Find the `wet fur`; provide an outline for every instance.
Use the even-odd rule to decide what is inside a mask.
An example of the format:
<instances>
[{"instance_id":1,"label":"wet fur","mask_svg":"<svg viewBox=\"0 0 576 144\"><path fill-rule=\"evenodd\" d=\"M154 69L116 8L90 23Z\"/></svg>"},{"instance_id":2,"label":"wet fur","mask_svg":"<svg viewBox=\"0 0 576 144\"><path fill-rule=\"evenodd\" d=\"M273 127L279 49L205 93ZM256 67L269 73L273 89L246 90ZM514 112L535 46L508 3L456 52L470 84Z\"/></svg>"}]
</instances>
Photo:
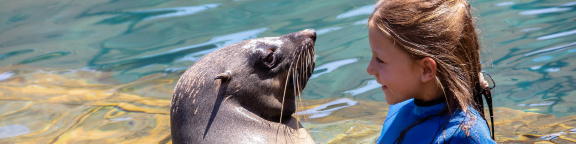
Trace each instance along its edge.
<instances>
[{"instance_id":1,"label":"wet fur","mask_svg":"<svg viewBox=\"0 0 576 144\"><path fill-rule=\"evenodd\" d=\"M302 126L291 116L296 110L296 95L300 93L312 73L314 66L314 46L315 34L313 38L301 31L278 37L263 38L243 41L223 48L204 56L188 69L179 80L173 93L170 111L173 143L298 143L302 141L297 138L304 132L298 132ZM274 54L276 62L272 68L264 62L272 50ZM228 77L216 77L228 71ZM304 131L305 137L309 137L308 133Z\"/></svg>"}]
</instances>

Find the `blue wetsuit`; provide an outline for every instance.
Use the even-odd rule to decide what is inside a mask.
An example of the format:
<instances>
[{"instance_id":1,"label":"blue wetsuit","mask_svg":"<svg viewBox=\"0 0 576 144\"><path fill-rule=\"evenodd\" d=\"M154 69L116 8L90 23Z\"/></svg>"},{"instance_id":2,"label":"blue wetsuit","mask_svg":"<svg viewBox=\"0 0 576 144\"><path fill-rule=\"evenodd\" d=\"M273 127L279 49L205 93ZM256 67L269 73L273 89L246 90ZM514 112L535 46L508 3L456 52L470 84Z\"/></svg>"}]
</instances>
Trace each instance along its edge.
<instances>
[{"instance_id":1,"label":"blue wetsuit","mask_svg":"<svg viewBox=\"0 0 576 144\"><path fill-rule=\"evenodd\" d=\"M490 138L490 132L485 120L482 117L476 110L470 107L472 114L475 118L474 124L470 127L470 135L466 137L465 133L459 125L465 121L463 120L469 121L470 120L463 111L459 110L455 112L451 115L452 118L446 123L446 115L433 116L433 117L415 126L408 131L405 136L402 143L406 144L423 143L443 143L466 144L470 143L491 144L496 142ZM414 99L410 99L403 102L390 106L381 134L377 142L379 144L393 144L399 136L402 130L411 125L421 118L439 113L446 105L446 102L437 102L433 104L421 104L416 105ZM421 101L416 102L421 103Z\"/></svg>"}]
</instances>

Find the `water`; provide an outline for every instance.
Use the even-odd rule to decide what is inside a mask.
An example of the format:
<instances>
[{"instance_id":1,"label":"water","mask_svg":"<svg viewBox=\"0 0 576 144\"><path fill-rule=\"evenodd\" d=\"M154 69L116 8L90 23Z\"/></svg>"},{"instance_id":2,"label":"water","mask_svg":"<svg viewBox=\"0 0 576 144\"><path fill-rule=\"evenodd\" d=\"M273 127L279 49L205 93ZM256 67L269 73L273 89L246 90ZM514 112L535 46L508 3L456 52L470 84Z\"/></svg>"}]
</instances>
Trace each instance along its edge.
<instances>
[{"instance_id":1,"label":"water","mask_svg":"<svg viewBox=\"0 0 576 144\"><path fill-rule=\"evenodd\" d=\"M365 69L370 59L366 21L373 8L373 0L260 1L240 0L229 1L111 0L74 1L68 0L3 0L0 4L0 143L134 143L151 142L170 143L170 134L168 110L172 91L180 75L200 57L219 48L247 39L271 36L278 36L308 28L316 28L318 36L316 46L316 69L312 78L304 91L304 100L312 114L302 114L306 119L304 123L317 143L340 143L373 142L378 135L387 110L383 94L372 76L366 74ZM538 1L515 0L505 1L477 0L472 2L483 45L481 56L485 69L493 76L497 83L494 98L496 110L496 133L499 141L512 143L524 141L573 142L576 138L576 81L574 77L576 69L576 0Z\"/></svg>"}]
</instances>

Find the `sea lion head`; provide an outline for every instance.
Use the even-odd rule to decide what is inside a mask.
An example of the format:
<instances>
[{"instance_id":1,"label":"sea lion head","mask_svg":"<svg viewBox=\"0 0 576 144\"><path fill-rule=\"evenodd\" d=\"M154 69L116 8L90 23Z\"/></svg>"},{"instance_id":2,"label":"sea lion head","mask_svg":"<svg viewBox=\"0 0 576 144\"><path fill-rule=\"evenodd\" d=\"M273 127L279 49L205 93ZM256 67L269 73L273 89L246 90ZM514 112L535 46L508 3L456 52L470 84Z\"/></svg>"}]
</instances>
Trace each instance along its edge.
<instances>
[{"instance_id":1,"label":"sea lion head","mask_svg":"<svg viewBox=\"0 0 576 144\"><path fill-rule=\"evenodd\" d=\"M276 121L280 119L281 114L283 119L290 117L296 110L295 98L304 88L313 71L315 63L314 58L315 53L314 48L316 33L313 29L308 29L301 31L292 33L278 37L266 37L255 39L246 40L235 44L230 45L206 55L199 60L187 70L179 81L175 89L173 99L173 112L177 111L179 98L188 97L209 103L214 103L208 101L209 97L219 97L228 103L242 107L267 120ZM197 100L190 100L195 107L201 104L194 104Z\"/></svg>"},{"instance_id":2,"label":"sea lion head","mask_svg":"<svg viewBox=\"0 0 576 144\"><path fill-rule=\"evenodd\" d=\"M245 41L230 49L239 49L245 53L232 59L234 64L228 66L222 75L229 75L229 77L224 79L219 79L225 83L229 82L230 99L237 101L240 105L256 114L258 114L263 118L276 121L280 116L282 111L282 117L290 117L296 110L295 98L304 88L313 71L315 63L314 56L315 55L314 46L316 35L315 31L311 29L301 31L292 33L278 37L267 37Z\"/></svg>"}]
</instances>

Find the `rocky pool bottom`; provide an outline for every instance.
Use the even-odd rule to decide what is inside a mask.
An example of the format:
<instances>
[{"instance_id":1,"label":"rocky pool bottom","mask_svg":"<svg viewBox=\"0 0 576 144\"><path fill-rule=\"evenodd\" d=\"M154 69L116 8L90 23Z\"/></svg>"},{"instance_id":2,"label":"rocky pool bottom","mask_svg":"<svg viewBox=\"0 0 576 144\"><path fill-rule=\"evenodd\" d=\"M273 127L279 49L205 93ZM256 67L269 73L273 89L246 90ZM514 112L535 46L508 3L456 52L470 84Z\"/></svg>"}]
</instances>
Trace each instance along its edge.
<instances>
[{"instance_id":1,"label":"rocky pool bottom","mask_svg":"<svg viewBox=\"0 0 576 144\"><path fill-rule=\"evenodd\" d=\"M169 114L170 96L179 76L175 74L154 74L143 77L136 81L125 84L114 80L114 72L97 72L89 70L39 70L35 68L17 66L0 68L0 143L171 143L170 135ZM317 143L374 143L380 134L381 126L385 119L389 105L384 102L365 101L348 98L332 98L316 100L303 100L298 114L294 116L299 118ZM561 117L551 115L529 112L532 110L519 110L502 107L494 108L496 135L498 143L576 143L576 115Z\"/></svg>"}]
</instances>

